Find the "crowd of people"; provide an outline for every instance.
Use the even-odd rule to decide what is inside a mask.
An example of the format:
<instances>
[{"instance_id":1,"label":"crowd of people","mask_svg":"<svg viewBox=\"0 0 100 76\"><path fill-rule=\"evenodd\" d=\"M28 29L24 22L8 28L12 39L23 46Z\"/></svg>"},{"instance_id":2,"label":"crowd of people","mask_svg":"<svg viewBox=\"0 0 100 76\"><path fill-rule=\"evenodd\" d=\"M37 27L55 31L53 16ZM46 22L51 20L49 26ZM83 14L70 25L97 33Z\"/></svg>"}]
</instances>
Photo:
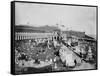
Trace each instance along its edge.
<instances>
[{"instance_id":1,"label":"crowd of people","mask_svg":"<svg viewBox=\"0 0 100 76\"><path fill-rule=\"evenodd\" d=\"M96 43L94 42L81 41L75 42L70 42L69 40L65 41L64 41L62 37L58 35L57 38L52 39L54 38L48 39L49 38L39 39L32 39L20 40L16 40L15 51L15 64L16 62L17 66L22 67L41 68L47 66L51 66L54 71L58 70L60 71L65 69L69 70L70 68L74 68L74 67L79 65L83 62L82 61L90 62L88 63L95 64L96 62Z\"/></svg>"}]
</instances>

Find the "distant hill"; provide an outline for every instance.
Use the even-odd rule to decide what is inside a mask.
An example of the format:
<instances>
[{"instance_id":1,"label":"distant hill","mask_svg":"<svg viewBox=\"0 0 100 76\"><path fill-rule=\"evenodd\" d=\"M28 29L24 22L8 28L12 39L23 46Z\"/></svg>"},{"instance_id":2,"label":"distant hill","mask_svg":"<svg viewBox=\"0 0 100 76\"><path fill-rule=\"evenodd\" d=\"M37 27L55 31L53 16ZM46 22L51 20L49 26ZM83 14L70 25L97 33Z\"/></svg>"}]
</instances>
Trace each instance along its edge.
<instances>
[{"instance_id":1,"label":"distant hill","mask_svg":"<svg viewBox=\"0 0 100 76\"><path fill-rule=\"evenodd\" d=\"M38 27L32 26L28 26L24 25L26 26L22 25L17 25L19 26L15 26L15 31L18 32L48 32L57 31L61 30L56 27L54 26L49 26L47 25Z\"/></svg>"},{"instance_id":2,"label":"distant hill","mask_svg":"<svg viewBox=\"0 0 100 76\"><path fill-rule=\"evenodd\" d=\"M88 36L92 37L92 38L96 39L96 35L88 34Z\"/></svg>"},{"instance_id":3,"label":"distant hill","mask_svg":"<svg viewBox=\"0 0 100 76\"><path fill-rule=\"evenodd\" d=\"M17 25L19 26L15 26L15 31L18 32L37 32L42 33L40 32L44 33L47 32L60 31L60 29L58 27L54 26L48 26L48 25L37 27L33 26L21 25ZM62 31L65 33L70 36L70 35L73 36L79 37L82 38L95 39L96 39L96 36L94 35L86 35L85 32L75 31L71 31L73 30L69 31Z\"/></svg>"}]
</instances>

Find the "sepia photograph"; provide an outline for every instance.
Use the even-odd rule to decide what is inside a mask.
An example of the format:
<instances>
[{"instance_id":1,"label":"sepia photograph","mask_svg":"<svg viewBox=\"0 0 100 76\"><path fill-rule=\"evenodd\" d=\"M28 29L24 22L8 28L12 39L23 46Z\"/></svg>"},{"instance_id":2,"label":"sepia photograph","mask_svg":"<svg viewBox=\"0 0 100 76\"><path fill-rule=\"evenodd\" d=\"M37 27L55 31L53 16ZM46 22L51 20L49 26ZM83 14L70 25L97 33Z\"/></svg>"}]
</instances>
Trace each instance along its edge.
<instances>
[{"instance_id":1,"label":"sepia photograph","mask_svg":"<svg viewBox=\"0 0 100 76\"><path fill-rule=\"evenodd\" d=\"M81 5L53 3L32 2L24 2L16 1L11 4L15 5L11 7L15 8L13 10L14 16L13 20L14 22L12 26L14 30L13 33L13 46L13 56L12 54L13 59L12 63L14 63L12 68L14 69L14 74L27 74L44 73L57 72L61 72L89 70L96 70L97 68L97 21L97 6Z\"/></svg>"}]
</instances>

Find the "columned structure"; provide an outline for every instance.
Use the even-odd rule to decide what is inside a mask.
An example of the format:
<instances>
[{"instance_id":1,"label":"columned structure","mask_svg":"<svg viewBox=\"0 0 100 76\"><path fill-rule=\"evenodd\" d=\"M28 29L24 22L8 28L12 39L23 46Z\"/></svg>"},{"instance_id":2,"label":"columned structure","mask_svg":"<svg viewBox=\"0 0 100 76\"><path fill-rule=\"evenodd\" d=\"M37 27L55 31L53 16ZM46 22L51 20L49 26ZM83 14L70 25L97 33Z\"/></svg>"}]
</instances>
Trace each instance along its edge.
<instances>
[{"instance_id":1,"label":"columned structure","mask_svg":"<svg viewBox=\"0 0 100 76\"><path fill-rule=\"evenodd\" d=\"M47 38L52 39L53 38L54 40L54 37L57 37L57 34L53 33L38 33L26 32L16 32L15 35L15 40L19 40L30 39L40 39L38 38L42 39Z\"/></svg>"}]
</instances>

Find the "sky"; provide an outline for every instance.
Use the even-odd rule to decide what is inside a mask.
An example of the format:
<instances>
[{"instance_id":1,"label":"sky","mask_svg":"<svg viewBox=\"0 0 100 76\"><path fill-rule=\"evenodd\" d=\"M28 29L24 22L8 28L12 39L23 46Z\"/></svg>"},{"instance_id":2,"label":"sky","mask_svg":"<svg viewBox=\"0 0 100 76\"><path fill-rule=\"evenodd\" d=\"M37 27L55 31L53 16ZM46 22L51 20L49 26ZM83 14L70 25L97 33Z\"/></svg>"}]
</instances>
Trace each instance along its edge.
<instances>
[{"instance_id":1,"label":"sky","mask_svg":"<svg viewBox=\"0 0 100 76\"><path fill-rule=\"evenodd\" d=\"M15 7L15 23L17 26L20 25L25 25L38 26L36 27L41 26L47 25L52 26L57 26L58 23L58 27L63 30L72 30L85 32L86 34L90 34L95 35L96 33L96 9L95 7L91 7L77 6L62 5L58 5L44 4L27 3L20 3L16 2ZM60 25L64 25L63 27Z\"/></svg>"}]
</instances>

